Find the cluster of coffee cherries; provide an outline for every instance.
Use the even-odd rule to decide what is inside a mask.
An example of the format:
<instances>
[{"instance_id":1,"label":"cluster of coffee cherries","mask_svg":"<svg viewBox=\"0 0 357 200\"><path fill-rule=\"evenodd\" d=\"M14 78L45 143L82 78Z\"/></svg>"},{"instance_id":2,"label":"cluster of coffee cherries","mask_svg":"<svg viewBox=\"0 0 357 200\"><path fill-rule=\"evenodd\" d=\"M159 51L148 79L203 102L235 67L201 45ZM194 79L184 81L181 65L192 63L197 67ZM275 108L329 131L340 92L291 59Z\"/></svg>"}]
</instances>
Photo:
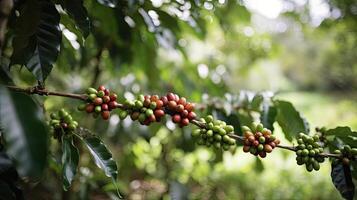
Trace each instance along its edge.
<instances>
[{"instance_id":1,"label":"cluster of coffee cherries","mask_svg":"<svg viewBox=\"0 0 357 200\"><path fill-rule=\"evenodd\" d=\"M180 97L176 94L172 93L169 93L165 96L161 97L162 101L163 101L166 108L166 113L172 116L172 121L177 124L181 127L188 126L189 122L196 118L196 115L194 111L195 104L186 101L186 98L182 97Z\"/></svg>"},{"instance_id":2,"label":"cluster of coffee cherries","mask_svg":"<svg viewBox=\"0 0 357 200\"><path fill-rule=\"evenodd\" d=\"M163 101L160 99L158 95L151 95L153 96L147 95L139 95L136 100L131 101L127 99L124 103L124 108L120 109L119 114L120 119L124 119L128 115L130 115L130 117L133 121L138 120L141 124L145 125L149 125L154 122L159 122L161 119L165 114Z\"/></svg>"},{"instance_id":3,"label":"cluster of coffee cherries","mask_svg":"<svg viewBox=\"0 0 357 200\"><path fill-rule=\"evenodd\" d=\"M235 139L231 138L228 134L233 134L234 132L234 127L230 125L225 125L227 124L223 121L219 120L214 120L212 116L208 114L208 116L204 118L200 118L199 120L202 124L206 124L204 128L200 128L193 130L192 135L191 133L192 137L193 137L197 139L197 144L201 145L205 145L209 147L212 145L213 146L218 149L221 148L224 150L229 150L231 146L235 146L236 142Z\"/></svg>"},{"instance_id":4,"label":"cluster of coffee cherries","mask_svg":"<svg viewBox=\"0 0 357 200\"><path fill-rule=\"evenodd\" d=\"M93 113L93 117L97 117L100 115L105 120L109 119L111 110L116 108L118 104L116 100L118 96L114 93L110 93L109 89L107 89L103 86L99 86L97 90L94 88L89 88L86 90L87 96L88 94L87 102L78 106L78 109L81 111L85 110L88 113Z\"/></svg>"},{"instance_id":5,"label":"cluster of coffee cherries","mask_svg":"<svg viewBox=\"0 0 357 200\"><path fill-rule=\"evenodd\" d=\"M340 154L341 156L341 158L332 158L332 163L335 165L340 163L341 162L345 165L349 165L351 160L355 160L357 155L357 148L352 148L348 145L345 145L339 149L334 151L335 154Z\"/></svg>"},{"instance_id":6,"label":"cluster of coffee cherries","mask_svg":"<svg viewBox=\"0 0 357 200\"><path fill-rule=\"evenodd\" d=\"M262 127L264 126L260 123L252 123L251 128L247 126L242 126L242 128L244 135L244 142L243 151L247 153L248 152L256 156L260 156L261 158L265 158L267 154L267 153L271 153L274 148L279 144L280 144L280 140L275 137L271 132L269 129Z\"/></svg>"},{"instance_id":7,"label":"cluster of coffee cherries","mask_svg":"<svg viewBox=\"0 0 357 200\"><path fill-rule=\"evenodd\" d=\"M63 133L66 134L67 134L75 130L78 126L78 122L74 120L73 119L71 115L63 109L62 109L57 112L59 113L51 113L50 116L51 117L50 124L53 127L54 131L54 137L55 139L59 139Z\"/></svg>"},{"instance_id":8,"label":"cluster of coffee cherries","mask_svg":"<svg viewBox=\"0 0 357 200\"><path fill-rule=\"evenodd\" d=\"M298 165L302 165L305 164L307 171L312 172L310 171L314 170L318 171L320 168L320 163L324 162L324 157L321 156L320 153L323 153L323 149L319 142L319 136L316 134L312 136L307 135L303 133L299 133L298 137L297 138L298 145L296 148L296 156L297 154L296 160Z\"/></svg>"}]
</instances>

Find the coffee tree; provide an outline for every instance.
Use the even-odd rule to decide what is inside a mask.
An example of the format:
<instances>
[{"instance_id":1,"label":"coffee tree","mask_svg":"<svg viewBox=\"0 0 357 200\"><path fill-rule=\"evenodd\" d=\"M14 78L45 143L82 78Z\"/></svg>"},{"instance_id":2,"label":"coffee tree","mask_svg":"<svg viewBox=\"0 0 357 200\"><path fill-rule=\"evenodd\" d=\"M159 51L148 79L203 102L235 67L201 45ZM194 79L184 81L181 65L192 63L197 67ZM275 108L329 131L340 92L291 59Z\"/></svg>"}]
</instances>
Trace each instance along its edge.
<instances>
[{"instance_id":1,"label":"coffee tree","mask_svg":"<svg viewBox=\"0 0 357 200\"><path fill-rule=\"evenodd\" d=\"M167 14L167 8L179 5L167 3L158 8L147 2L103 0L89 2L87 7L98 8L98 12L107 11L115 17L118 34L114 37L106 30L96 29L96 23L100 22L96 13L88 13L82 1L78 0L72 1L62 0L58 1L40 0L15 1L1 0L1 27L0 43L6 51L2 52L0 96L0 172L1 196L7 199L21 199L23 195L17 183L25 177L30 180L37 180L42 176L50 157L49 147L55 142L60 145L61 159L61 169L63 190L69 190L80 165L81 152L86 150L91 154L96 165L113 181L119 197L126 197L120 193L116 184L120 179L120 172L110 150L98 135L82 126L71 114L79 111L83 116L90 115L105 124L114 112L122 120L129 119L143 126L162 125L169 120L176 124L177 129L189 126L191 138L196 144L222 151L233 151L240 150L262 159L269 159L269 154L277 150L292 151L296 153L296 164L305 166L307 171L318 171L322 164L331 163L331 180L344 199L353 199L355 187L353 181L356 177L357 134L348 127L338 127L331 129L320 127L311 130L309 124L290 102L284 101L266 93L251 93L244 91L226 98L210 98L202 102L192 102L187 98L169 91L164 91L160 94L140 94L134 99L125 98L123 94L113 92L117 89L104 86L95 87L96 77L89 88L77 93L60 92L47 89L45 82L57 60L62 44L62 33L69 28L84 40L91 32L97 43L104 41L97 53L97 63L104 49L108 49L111 56L118 57L123 62L132 62L131 54L119 53L124 49L131 51L130 45L139 45L137 38L148 33L135 30L145 25L152 29L148 42L143 47L147 54L157 52L150 44L165 43L159 45L175 45L179 33L177 23L184 23L186 27L195 22L195 31L200 37L205 31L201 18L197 13L201 12L200 1L189 1L190 20L184 22L177 16ZM68 105L64 108L58 107L56 112L43 114L37 102L32 96L57 96L79 101L76 106ZM38 85L25 87L16 85L8 70L8 66L16 65L25 66L38 81ZM274 135L274 122L280 126L286 139L294 144L291 146L281 144L280 139ZM212 2L216 7L215 15L222 15L230 6L243 7L230 1L228 6L220 8L218 3ZM155 25L147 10L153 10L163 19L161 25ZM137 27L129 27L127 17L131 17L133 21L137 23ZM164 31L168 31L174 37L174 41L169 41ZM6 27L10 28L4 38ZM12 48L12 53L7 52L7 48ZM254 118L252 111L259 116ZM98 74L102 69L96 68ZM42 110L47 108L42 104ZM51 141L49 137L56 139Z\"/></svg>"}]
</instances>

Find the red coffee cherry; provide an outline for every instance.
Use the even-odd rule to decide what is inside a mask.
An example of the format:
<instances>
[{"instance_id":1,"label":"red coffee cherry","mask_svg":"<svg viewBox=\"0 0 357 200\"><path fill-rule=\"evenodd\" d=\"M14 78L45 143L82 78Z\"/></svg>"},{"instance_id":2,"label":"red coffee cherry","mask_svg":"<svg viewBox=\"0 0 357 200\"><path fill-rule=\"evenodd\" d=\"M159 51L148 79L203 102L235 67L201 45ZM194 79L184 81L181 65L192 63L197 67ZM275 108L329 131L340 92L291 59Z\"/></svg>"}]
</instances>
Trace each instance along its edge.
<instances>
[{"instance_id":1,"label":"red coffee cherry","mask_svg":"<svg viewBox=\"0 0 357 200\"><path fill-rule=\"evenodd\" d=\"M99 92L100 91L104 91L105 89L106 88L102 85L98 87Z\"/></svg>"},{"instance_id":2,"label":"red coffee cherry","mask_svg":"<svg viewBox=\"0 0 357 200\"><path fill-rule=\"evenodd\" d=\"M102 98L104 103L107 103L111 101L110 97L109 96L105 96Z\"/></svg>"},{"instance_id":3,"label":"red coffee cherry","mask_svg":"<svg viewBox=\"0 0 357 200\"><path fill-rule=\"evenodd\" d=\"M104 92L106 96L107 94L107 97L110 93L109 89L105 89Z\"/></svg>"},{"instance_id":4,"label":"red coffee cherry","mask_svg":"<svg viewBox=\"0 0 357 200\"><path fill-rule=\"evenodd\" d=\"M97 105L101 105L103 103L103 99L98 97L94 99L94 104Z\"/></svg>"},{"instance_id":5,"label":"red coffee cherry","mask_svg":"<svg viewBox=\"0 0 357 200\"><path fill-rule=\"evenodd\" d=\"M191 120L195 119L196 118L196 114L193 112L189 112L188 115L188 119Z\"/></svg>"},{"instance_id":6,"label":"red coffee cherry","mask_svg":"<svg viewBox=\"0 0 357 200\"><path fill-rule=\"evenodd\" d=\"M165 114L166 113L162 110L158 109L154 111L155 116L158 118L163 117Z\"/></svg>"},{"instance_id":7,"label":"red coffee cherry","mask_svg":"<svg viewBox=\"0 0 357 200\"><path fill-rule=\"evenodd\" d=\"M176 106L176 112L179 112L180 113L184 111L184 106L180 104Z\"/></svg>"},{"instance_id":8,"label":"red coffee cherry","mask_svg":"<svg viewBox=\"0 0 357 200\"><path fill-rule=\"evenodd\" d=\"M174 101L172 100L168 102L168 108L171 110L175 110L177 105L178 104Z\"/></svg>"},{"instance_id":9,"label":"red coffee cherry","mask_svg":"<svg viewBox=\"0 0 357 200\"><path fill-rule=\"evenodd\" d=\"M109 109L109 108L108 104L102 104L101 107L101 109L105 111Z\"/></svg>"},{"instance_id":10,"label":"red coffee cherry","mask_svg":"<svg viewBox=\"0 0 357 200\"><path fill-rule=\"evenodd\" d=\"M162 100L156 100L156 108L158 109L162 108L164 104Z\"/></svg>"},{"instance_id":11,"label":"red coffee cherry","mask_svg":"<svg viewBox=\"0 0 357 200\"><path fill-rule=\"evenodd\" d=\"M181 126L185 126L189 125L189 119L187 118L183 118L180 123Z\"/></svg>"},{"instance_id":12,"label":"red coffee cherry","mask_svg":"<svg viewBox=\"0 0 357 200\"><path fill-rule=\"evenodd\" d=\"M167 96L167 100L170 101L175 101L176 97L173 93L168 93Z\"/></svg>"},{"instance_id":13,"label":"red coffee cherry","mask_svg":"<svg viewBox=\"0 0 357 200\"><path fill-rule=\"evenodd\" d=\"M187 104L186 103L186 98L182 97L178 100L178 102L176 103L183 105Z\"/></svg>"},{"instance_id":14,"label":"red coffee cherry","mask_svg":"<svg viewBox=\"0 0 357 200\"><path fill-rule=\"evenodd\" d=\"M190 112L191 110L192 112L194 108L194 104L190 103L188 103L185 105L185 109Z\"/></svg>"},{"instance_id":15,"label":"red coffee cherry","mask_svg":"<svg viewBox=\"0 0 357 200\"><path fill-rule=\"evenodd\" d=\"M168 101L168 100L166 96L162 96L160 99L163 103L163 105L167 105Z\"/></svg>"},{"instance_id":16,"label":"red coffee cherry","mask_svg":"<svg viewBox=\"0 0 357 200\"><path fill-rule=\"evenodd\" d=\"M92 104L87 104L85 109L87 113L92 113L94 110L95 106Z\"/></svg>"},{"instance_id":17,"label":"red coffee cherry","mask_svg":"<svg viewBox=\"0 0 357 200\"><path fill-rule=\"evenodd\" d=\"M110 95L110 100L112 101L116 101L117 99L117 95L113 93L111 94Z\"/></svg>"},{"instance_id":18,"label":"red coffee cherry","mask_svg":"<svg viewBox=\"0 0 357 200\"><path fill-rule=\"evenodd\" d=\"M176 114L172 117L172 121L175 123L180 123L181 119L181 116L177 114Z\"/></svg>"},{"instance_id":19,"label":"red coffee cherry","mask_svg":"<svg viewBox=\"0 0 357 200\"><path fill-rule=\"evenodd\" d=\"M101 115L104 120L108 120L110 116L110 112L108 111L103 111L102 110Z\"/></svg>"}]
</instances>

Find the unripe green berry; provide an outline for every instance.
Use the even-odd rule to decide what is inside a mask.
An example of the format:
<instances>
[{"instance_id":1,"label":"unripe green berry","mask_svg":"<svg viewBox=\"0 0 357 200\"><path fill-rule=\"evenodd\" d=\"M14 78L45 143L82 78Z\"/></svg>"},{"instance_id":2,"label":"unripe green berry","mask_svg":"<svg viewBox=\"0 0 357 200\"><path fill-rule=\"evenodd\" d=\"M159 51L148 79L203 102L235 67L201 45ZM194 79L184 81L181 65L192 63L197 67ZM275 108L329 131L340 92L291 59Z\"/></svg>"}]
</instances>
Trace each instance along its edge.
<instances>
[{"instance_id":1,"label":"unripe green berry","mask_svg":"<svg viewBox=\"0 0 357 200\"><path fill-rule=\"evenodd\" d=\"M296 150L296 153L298 156L302 155L302 150L298 150L297 152Z\"/></svg>"},{"instance_id":2,"label":"unripe green berry","mask_svg":"<svg viewBox=\"0 0 357 200\"><path fill-rule=\"evenodd\" d=\"M219 149L220 147L221 149L221 143L219 142L215 142L214 144L215 148Z\"/></svg>"},{"instance_id":3,"label":"unripe green berry","mask_svg":"<svg viewBox=\"0 0 357 200\"><path fill-rule=\"evenodd\" d=\"M143 107L143 103L141 101L137 100L134 102L134 108L137 110L139 110Z\"/></svg>"},{"instance_id":4,"label":"unripe green berry","mask_svg":"<svg viewBox=\"0 0 357 200\"><path fill-rule=\"evenodd\" d=\"M263 124L259 123L258 125L257 123L256 130L256 131L261 132L262 132L264 127Z\"/></svg>"},{"instance_id":5,"label":"unripe green berry","mask_svg":"<svg viewBox=\"0 0 357 200\"><path fill-rule=\"evenodd\" d=\"M301 138L297 140L298 144L304 144L304 142Z\"/></svg>"},{"instance_id":6,"label":"unripe green berry","mask_svg":"<svg viewBox=\"0 0 357 200\"><path fill-rule=\"evenodd\" d=\"M310 150L309 152L309 156L315 156L315 151L314 150Z\"/></svg>"},{"instance_id":7,"label":"unripe green berry","mask_svg":"<svg viewBox=\"0 0 357 200\"><path fill-rule=\"evenodd\" d=\"M149 109L147 109L145 113L147 117L151 116L153 114L153 110Z\"/></svg>"},{"instance_id":8,"label":"unripe green berry","mask_svg":"<svg viewBox=\"0 0 357 200\"><path fill-rule=\"evenodd\" d=\"M219 128L218 133L223 136L224 135L226 135L226 131L222 128Z\"/></svg>"},{"instance_id":9,"label":"unripe green berry","mask_svg":"<svg viewBox=\"0 0 357 200\"><path fill-rule=\"evenodd\" d=\"M311 164L310 164L306 165L306 167L307 171L311 172L313 169L313 165Z\"/></svg>"},{"instance_id":10,"label":"unripe green berry","mask_svg":"<svg viewBox=\"0 0 357 200\"><path fill-rule=\"evenodd\" d=\"M241 128L243 132L247 132L252 130L247 126L242 126Z\"/></svg>"},{"instance_id":11,"label":"unripe green berry","mask_svg":"<svg viewBox=\"0 0 357 200\"><path fill-rule=\"evenodd\" d=\"M155 109L157 105L156 106L156 102L152 102L150 103L150 107L153 111Z\"/></svg>"},{"instance_id":12,"label":"unripe green berry","mask_svg":"<svg viewBox=\"0 0 357 200\"><path fill-rule=\"evenodd\" d=\"M214 125L212 129L213 131L218 133L220 128L218 125Z\"/></svg>"},{"instance_id":13,"label":"unripe green berry","mask_svg":"<svg viewBox=\"0 0 357 200\"><path fill-rule=\"evenodd\" d=\"M259 144L257 148L257 149L259 152L263 150L264 148L263 144Z\"/></svg>"},{"instance_id":14,"label":"unripe green berry","mask_svg":"<svg viewBox=\"0 0 357 200\"><path fill-rule=\"evenodd\" d=\"M215 133L214 138L216 141L221 141L222 139L222 137L220 135L216 134Z\"/></svg>"},{"instance_id":15,"label":"unripe green berry","mask_svg":"<svg viewBox=\"0 0 357 200\"><path fill-rule=\"evenodd\" d=\"M297 147L302 150L306 148L305 144L301 144Z\"/></svg>"},{"instance_id":16,"label":"unripe green berry","mask_svg":"<svg viewBox=\"0 0 357 200\"><path fill-rule=\"evenodd\" d=\"M236 140L232 138L231 137L228 143L231 145L235 145L236 144Z\"/></svg>"},{"instance_id":17,"label":"unripe green berry","mask_svg":"<svg viewBox=\"0 0 357 200\"><path fill-rule=\"evenodd\" d=\"M50 124L54 126L55 124L59 124L61 122L59 120L53 119L54 120L50 120Z\"/></svg>"},{"instance_id":18,"label":"unripe green berry","mask_svg":"<svg viewBox=\"0 0 357 200\"><path fill-rule=\"evenodd\" d=\"M303 133L299 133L298 136L298 138L302 138L305 134Z\"/></svg>"},{"instance_id":19,"label":"unripe green berry","mask_svg":"<svg viewBox=\"0 0 357 200\"><path fill-rule=\"evenodd\" d=\"M63 109L62 108L59 112L59 117L62 118L63 118L69 114Z\"/></svg>"},{"instance_id":20,"label":"unripe green berry","mask_svg":"<svg viewBox=\"0 0 357 200\"><path fill-rule=\"evenodd\" d=\"M309 161L309 157L307 156L303 156L302 159L304 163L308 163Z\"/></svg>"},{"instance_id":21,"label":"unripe green berry","mask_svg":"<svg viewBox=\"0 0 357 200\"><path fill-rule=\"evenodd\" d=\"M233 132L234 131L234 127L231 125L227 125L223 128L225 129L227 133Z\"/></svg>"},{"instance_id":22,"label":"unripe green berry","mask_svg":"<svg viewBox=\"0 0 357 200\"><path fill-rule=\"evenodd\" d=\"M51 113L50 116L51 119L60 119L58 115L54 113Z\"/></svg>"},{"instance_id":23,"label":"unripe green berry","mask_svg":"<svg viewBox=\"0 0 357 200\"><path fill-rule=\"evenodd\" d=\"M138 121L139 119L139 122L143 123L146 119L147 117L145 113L141 113L139 116Z\"/></svg>"},{"instance_id":24,"label":"unripe green berry","mask_svg":"<svg viewBox=\"0 0 357 200\"><path fill-rule=\"evenodd\" d=\"M89 96L88 94L88 99L93 102L96 97L97 99L97 95L95 94L90 94Z\"/></svg>"},{"instance_id":25,"label":"unripe green berry","mask_svg":"<svg viewBox=\"0 0 357 200\"><path fill-rule=\"evenodd\" d=\"M86 93L89 94L96 94L97 92L98 91L94 88L90 88L92 87L88 88L87 87Z\"/></svg>"},{"instance_id":26,"label":"unripe green berry","mask_svg":"<svg viewBox=\"0 0 357 200\"><path fill-rule=\"evenodd\" d=\"M228 151L230 149L230 145L228 144L223 144L223 146L222 146L225 151Z\"/></svg>"},{"instance_id":27,"label":"unripe green berry","mask_svg":"<svg viewBox=\"0 0 357 200\"><path fill-rule=\"evenodd\" d=\"M307 145L307 149L310 150L314 149L313 148L313 146L311 145Z\"/></svg>"},{"instance_id":28,"label":"unripe green berry","mask_svg":"<svg viewBox=\"0 0 357 200\"><path fill-rule=\"evenodd\" d=\"M257 153L257 149L251 146L249 150L250 153L252 154L256 154Z\"/></svg>"},{"instance_id":29,"label":"unripe green berry","mask_svg":"<svg viewBox=\"0 0 357 200\"><path fill-rule=\"evenodd\" d=\"M344 148L345 151L349 153L350 153L351 149L352 148L348 145L345 145Z\"/></svg>"},{"instance_id":30,"label":"unripe green berry","mask_svg":"<svg viewBox=\"0 0 357 200\"><path fill-rule=\"evenodd\" d=\"M317 172L320 168L320 164L316 161L314 161L313 163L313 167Z\"/></svg>"},{"instance_id":31,"label":"unripe green berry","mask_svg":"<svg viewBox=\"0 0 357 200\"><path fill-rule=\"evenodd\" d=\"M227 135L225 135L223 136L223 140L225 143L229 143L231 138Z\"/></svg>"},{"instance_id":32,"label":"unripe green berry","mask_svg":"<svg viewBox=\"0 0 357 200\"><path fill-rule=\"evenodd\" d=\"M103 91L98 91L97 95L98 97L102 97L105 96L105 92Z\"/></svg>"},{"instance_id":33,"label":"unripe green berry","mask_svg":"<svg viewBox=\"0 0 357 200\"><path fill-rule=\"evenodd\" d=\"M319 136L315 134L313 137L313 138L315 142L319 141Z\"/></svg>"},{"instance_id":34,"label":"unripe green berry","mask_svg":"<svg viewBox=\"0 0 357 200\"><path fill-rule=\"evenodd\" d=\"M211 122L209 122L207 126L209 127L207 128L213 130L214 124Z\"/></svg>"},{"instance_id":35,"label":"unripe green berry","mask_svg":"<svg viewBox=\"0 0 357 200\"><path fill-rule=\"evenodd\" d=\"M303 149L302 152L302 156L308 156L309 152L309 150L305 149Z\"/></svg>"},{"instance_id":36,"label":"unripe green berry","mask_svg":"<svg viewBox=\"0 0 357 200\"><path fill-rule=\"evenodd\" d=\"M259 123L258 122L254 122L251 124L251 128L252 132L257 132L257 127Z\"/></svg>"},{"instance_id":37,"label":"unripe green berry","mask_svg":"<svg viewBox=\"0 0 357 200\"><path fill-rule=\"evenodd\" d=\"M206 133L208 137L212 137L214 133L213 132L212 130L208 130Z\"/></svg>"},{"instance_id":38,"label":"unripe green berry","mask_svg":"<svg viewBox=\"0 0 357 200\"><path fill-rule=\"evenodd\" d=\"M126 110L120 110L119 113L119 117L122 121L123 120L127 117L128 114Z\"/></svg>"},{"instance_id":39,"label":"unripe green berry","mask_svg":"<svg viewBox=\"0 0 357 200\"><path fill-rule=\"evenodd\" d=\"M81 104L76 108L80 111L81 111L85 110L86 106L86 104Z\"/></svg>"},{"instance_id":40,"label":"unripe green berry","mask_svg":"<svg viewBox=\"0 0 357 200\"><path fill-rule=\"evenodd\" d=\"M259 136L259 141L261 144L265 143L265 138L266 137L262 136L260 138Z\"/></svg>"},{"instance_id":41,"label":"unripe green berry","mask_svg":"<svg viewBox=\"0 0 357 200\"><path fill-rule=\"evenodd\" d=\"M354 157L355 156L357 155L357 148L353 148L351 149L351 153Z\"/></svg>"},{"instance_id":42,"label":"unripe green berry","mask_svg":"<svg viewBox=\"0 0 357 200\"><path fill-rule=\"evenodd\" d=\"M139 95L137 98L138 101L143 102L144 102L145 98L144 95Z\"/></svg>"},{"instance_id":43,"label":"unripe green berry","mask_svg":"<svg viewBox=\"0 0 357 200\"><path fill-rule=\"evenodd\" d=\"M68 129L71 130L75 130L77 127L76 128L75 124L71 123L68 125Z\"/></svg>"},{"instance_id":44,"label":"unripe green berry","mask_svg":"<svg viewBox=\"0 0 357 200\"><path fill-rule=\"evenodd\" d=\"M95 108L95 112L98 113L102 112L101 111L101 106L96 106Z\"/></svg>"},{"instance_id":45,"label":"unripe green berry","mask_svg":"<svg viewBox=\"0 0 357 200\"><path fill-rule=\"evenodd\" d=\"M209 123L213 121L213 116L211 115L209 115L205 117L206 122Z\"/></svg>"},{"instance_id":46,"label":"unripe green berry","mask_svg":"<svg viewBox=\"0 0 357 200\"><path fill-rule=\"evenodd\" d=\"M307 140L308 143L312 145L314 143L314 139L311 137L310 136Z\"/></svg>"}]
</instances>

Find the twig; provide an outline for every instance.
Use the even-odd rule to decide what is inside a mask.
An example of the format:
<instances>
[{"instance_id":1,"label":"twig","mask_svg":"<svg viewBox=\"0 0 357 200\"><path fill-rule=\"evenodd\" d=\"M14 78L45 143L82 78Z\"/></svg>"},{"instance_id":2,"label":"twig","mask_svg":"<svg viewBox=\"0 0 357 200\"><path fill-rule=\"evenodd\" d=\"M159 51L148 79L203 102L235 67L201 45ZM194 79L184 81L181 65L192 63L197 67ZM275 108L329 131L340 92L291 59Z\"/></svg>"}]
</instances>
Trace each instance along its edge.
<instances>
[{"instance_id":1,"label":"twig","mask_svg":"<svg viewBox=\"0 0 357 200\"><path fill-rule=\"evenodd\" d=\"M11 90L15 92L19 92L28 94L30 95L35 94L45 96L59 96L72 98L81 100L85 100L87 99L87 95L83 94L78 94L68 93L58 92L48 91L45 89L41 89L37 87L23 88L22 88L15 86L5 86L10 90Z\"/></svg>"}]
</instances>

